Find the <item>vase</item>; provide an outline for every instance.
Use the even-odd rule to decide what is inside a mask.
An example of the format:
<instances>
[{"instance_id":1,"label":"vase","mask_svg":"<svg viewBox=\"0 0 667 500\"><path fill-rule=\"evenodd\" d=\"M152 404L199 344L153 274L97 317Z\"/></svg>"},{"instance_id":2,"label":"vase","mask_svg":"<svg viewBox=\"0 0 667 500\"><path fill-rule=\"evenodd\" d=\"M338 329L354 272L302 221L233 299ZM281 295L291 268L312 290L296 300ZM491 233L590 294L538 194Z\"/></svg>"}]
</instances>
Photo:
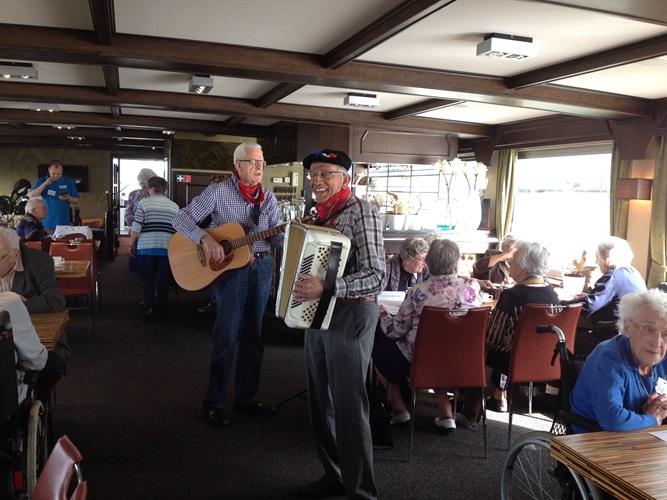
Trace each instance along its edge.
<instances>
[{"instance_id":1,"label":"vase","mask_svg":"<svg viewBox=\"0 0 667 500\"><path fill-rule=\"evenodd\" d=\"M456 228L470 231L477 230L480 225L482 212L481 200L478 192L474 190L470 190L457 200L455 213L456 217Z\"/></svg>"},{"instance_id":2,"label":"vase","mask_svg":"<svg viewBox=\"0 0 667 500\"><path fill-rule=\"evenodd\" d=\"M429 217L431 221L429 226L434 229L444 231L453 229L456 221L453 219L452 212L452 206L448 198L438 198L429 209Z\"/></svg>"},{"instance_id":3,"label":"vase","mask_svg":"<svg viewBox=\"0 0 667 500\"><path fill-rule=\"evenodd\" d=\"M401 230L405 229L406 219L407 216L404 214L387 214L387 228L390 230Z\"/></svg>"}]
</instances>

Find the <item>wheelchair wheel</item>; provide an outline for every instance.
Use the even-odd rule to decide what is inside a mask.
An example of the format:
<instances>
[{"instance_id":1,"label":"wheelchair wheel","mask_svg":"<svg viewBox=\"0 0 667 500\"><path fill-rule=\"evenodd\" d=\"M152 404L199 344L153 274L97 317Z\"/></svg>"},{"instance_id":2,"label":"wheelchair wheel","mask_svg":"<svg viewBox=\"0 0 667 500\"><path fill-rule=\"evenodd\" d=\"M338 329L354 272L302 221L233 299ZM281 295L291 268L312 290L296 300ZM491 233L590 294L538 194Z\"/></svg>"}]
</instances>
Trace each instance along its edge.
<instances>
[{"instance_id":1,"label":"wheelchair wheel","mask_svg":"<svg viewBox=\"0 0 667 500\"><path fill-rule=\"evenodd\" d=\"M31 495L36 485L38 476L42 469L48 457L48 443L47 422L48 412L40 401L36 400L31 407L28 424L27 447L27 462L26 466L27 474L27 487L28 495Z\"/></svg>"},{"instance_id":2,"label":"wheelchair wheel","mask_svg":"<svg viewBox=\"0 0 667 500\"><path fill-rule=\"evenodd\" d=\"M543 499L577 499L592 500L598 498L597 494L590 492L581 476L568 467L560 463L550 456L550 444L552 436L549 432L536 431L526 433L517 440L508 453L502 468L501 487L501 500Z\"/></svg>"}]
</instances>

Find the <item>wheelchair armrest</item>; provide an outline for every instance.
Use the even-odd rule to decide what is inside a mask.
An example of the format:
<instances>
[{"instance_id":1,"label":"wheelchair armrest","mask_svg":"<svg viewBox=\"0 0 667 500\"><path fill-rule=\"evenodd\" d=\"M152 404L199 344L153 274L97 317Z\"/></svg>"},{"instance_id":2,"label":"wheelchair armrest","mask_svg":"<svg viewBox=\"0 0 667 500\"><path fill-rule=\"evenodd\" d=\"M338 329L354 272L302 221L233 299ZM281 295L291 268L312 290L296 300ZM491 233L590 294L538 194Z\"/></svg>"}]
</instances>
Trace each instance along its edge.
<instances>
[{"instance_id":1,"label":"wheelchair armrest","mask_svg":"<svg viewBox=\"0 0 667 500\"><path fill-rule=\"evenodd\" d=\"M40 371L36 370L31 370L25 372L23 380L23 383L29 386L32 386L36 384Z\"/></svg>"},{"instance_id":2,"label":"wheelchair armrest","mask_svg":"<svg viewBox=\"0 0 667 500\"><path fill-rule=\"evenodd\" d=\"M562 410L558 412L558 418L563 420L571 425L576 425L576 426L589 432L598 432L602 431L602 429L597 422L589 419L567 411Z\"/></svg>"}]
</instances>

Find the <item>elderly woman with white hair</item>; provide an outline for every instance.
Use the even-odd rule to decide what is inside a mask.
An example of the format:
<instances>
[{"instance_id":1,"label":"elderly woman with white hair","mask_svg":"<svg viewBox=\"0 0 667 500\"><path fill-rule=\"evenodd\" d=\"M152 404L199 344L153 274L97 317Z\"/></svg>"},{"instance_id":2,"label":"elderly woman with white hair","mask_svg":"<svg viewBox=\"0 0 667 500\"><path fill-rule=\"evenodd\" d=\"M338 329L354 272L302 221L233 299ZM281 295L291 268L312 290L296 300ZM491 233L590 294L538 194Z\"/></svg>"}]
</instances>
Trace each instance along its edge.
<instances>
[{"instance_id":1,"label":"elderly woman with white hair","mask_svg":"<svg viewBox=\"0 0 667 500\"><path fill-rule=\"evenodd\" d=\"M620 300L628 293L646 290L645 282L638 270L631 265L634 255L630 246L626 240L616 237L611 237L598 244L596 252L596 261L603 274L596 282L591 292L577 297L563 303L572 303L583 302L582 315L589 317L594 326L600 321L615 321L619 319L618 310Z\"/></svg>"},{"instance_id":2,"label":"elderly woman with white hair","mask_svg":"<svg viewBox=\"0 0 667 500\"><path fill-rule=\"evenodd\" d=\"M405 291L413 285L429 278L429 272L425 262L425 258L429 249L429 245L423 238L409 237L402 242L399 253L395 255L386 262L386 266L387 280L385 290L392 291Z\"/></svg>"},{"instance_id":3,"label":"elderly woman with white hair","mask_svg":"<svg viewBox=\"0 0 667 500\"><path fill-rule=\"evenodd\" d=\"M620 300L618 327L622 334L600 343L587 359L571 394L571 412L596 422L604 430L617 432L641 429L662 424L667 416L667 396L664 392L667 384L667 363L665 356L667 349L667 294L655 289L627 294ZM583 428L573 427L574 432L586 432Z\"/></svg>"},{"instance_id":4,"label":"elderly woman with white hair","mask_svg":"<svg viewBox=\"0 0 667 500\"><path fill-rule=\"evenodd\" d=\"M131 191L128 196L128 203L125 210L124 221L126 226L131 226L136 208L141 200L149 196L148 187L148 179L159 176L155 172L148 168L142 168L137 175L137 180L141 189Z\"/></svg>"},{"instance_id":5,"label":"elderly woman with white hair","mask_svg":"<svg viewBox=\"0 0 667 500\"><path fill-rule=\"evenodd\" d=\"M509 274L516 284L501 293L496 306L492 312L487 331L487 344L489 348L487 355L487 365L493 368L491 379L496 389L494 396L487 408L497 411L508 411L505 391L509 366L513 338L523 307L527 304L543 304L558 305L560 301L557 294L545 280L544 276L548 270L550 254L547 249L537 242L517 241L514 246L515 252L509 263Z\"/></svg>"}]
</instances>

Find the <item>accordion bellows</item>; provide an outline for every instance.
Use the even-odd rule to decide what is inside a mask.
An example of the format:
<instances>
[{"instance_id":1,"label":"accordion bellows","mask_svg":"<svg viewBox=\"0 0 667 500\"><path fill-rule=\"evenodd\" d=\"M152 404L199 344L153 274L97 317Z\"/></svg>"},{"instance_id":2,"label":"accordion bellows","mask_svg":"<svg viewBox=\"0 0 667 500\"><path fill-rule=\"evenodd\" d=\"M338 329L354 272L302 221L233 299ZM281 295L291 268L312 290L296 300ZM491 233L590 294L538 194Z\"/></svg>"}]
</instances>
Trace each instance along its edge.
<instances>
[{"instance_id":1,"label":"accordion bellows","mask_svg":"<svg viewBox=\"0 0 667 500\"><path fill-rule=\"evenodd\" d=\"M299 328L306 329L311 327L320 303L320 299L308 301L301 303L294 300L291 295L294 284L298 278L298 274L309 274L324 280L328 270L332 265L337 268L336 277L342 276L348 256L350 247L350 240L342 233L332 228L304 224L296 222L292 222L287 225L281 265L281 277L278 288L275 314L279 317L283 318L286 325L292 328ZM335 305L335 297L332 296L328 304L322 305L328 309L321 324L318 328L324 330L328 329L330 321ZM333 244L341 245L340 257L337 262L331 262Z\"/></svg>"}]
</instances>

